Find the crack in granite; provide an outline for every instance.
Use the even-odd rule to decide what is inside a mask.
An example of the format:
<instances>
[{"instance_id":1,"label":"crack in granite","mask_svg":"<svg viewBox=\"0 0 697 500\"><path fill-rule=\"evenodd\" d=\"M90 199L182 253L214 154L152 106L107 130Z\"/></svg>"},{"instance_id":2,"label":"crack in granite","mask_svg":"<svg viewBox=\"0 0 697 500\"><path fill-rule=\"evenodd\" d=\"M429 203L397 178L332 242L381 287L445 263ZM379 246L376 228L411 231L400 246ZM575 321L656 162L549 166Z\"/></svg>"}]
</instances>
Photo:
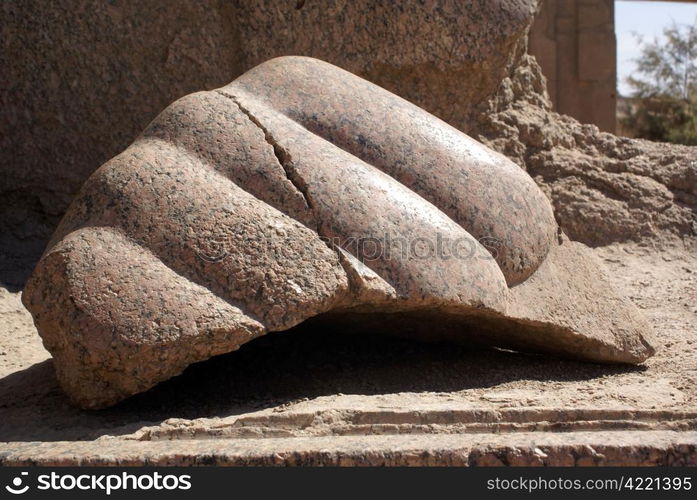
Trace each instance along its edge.
<instances>
[{"instance_id":1,"label":"crack in granite","mask_svg":"<svg viewBox=\"0 0 697 500\"><path fill-rule=\"evenodd\" d=\"M215 91L219 94L231 100L240 110L255 126L261 130L268 145L272 147L274 155L279 165L283 170L287 179L300 194L303 198L306 206L314 215L313 207L310 199L307 193L307 187L303 180L299 175L291 163L292 159L289 153L278 143L270 132L252 112L242 104L237 96L221 91Z\"/></svg>"},{"instance_id":2,"label":"crack in granite","mask_svg":"<svg viewBox=\"0 0 697 500\"><path fill-rule=\"evenodd\" d=\"M307 208L310 212L315 225L312 229L316 231L321 239L331 250L335 252L348 280L349 288L352 295L358 294L361 286L357 271L342 253L342 249L328 239L320 230L320 223L316 213L312 199L305 182L292 164L292 158L289 152L281 146L271 133L251 111L241 103L239 98L232 94L218 90L217 93L231 100L248 119L263 133L265 141L272 147L274 155L279 165L283 170L287 179L302 197Z\"/></svg>"}]
</instances>

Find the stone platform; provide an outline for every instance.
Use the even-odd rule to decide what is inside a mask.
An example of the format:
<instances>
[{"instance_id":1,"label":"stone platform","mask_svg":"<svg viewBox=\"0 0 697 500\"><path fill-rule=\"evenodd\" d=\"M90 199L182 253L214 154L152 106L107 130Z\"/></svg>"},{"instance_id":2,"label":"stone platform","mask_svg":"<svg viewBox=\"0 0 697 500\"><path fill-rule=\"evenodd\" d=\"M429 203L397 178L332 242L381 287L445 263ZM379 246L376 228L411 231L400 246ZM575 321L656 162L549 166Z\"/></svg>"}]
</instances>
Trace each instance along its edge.
<instances>
[{"instance_id":1,"label":"stone platform","mask_svg":"<svg viewBox=\"0 0 697 500\"><path fill-rule=\"evenodd\" d=\"M0 465L45 464L302 465L697 465L697 312L695 308L697 253L680 248L658 249L645 246L613 246L593 250L605 263L614 284L642 310L657 332L657 354L640 367L586 363L500 351L477 351L447 344L427 344L383 337L337 336L327 331L291 331L260 338L233 353L191 366L184 374L107 410L85 411L72 407L56 383L52 363L16 294L0 290L0 451Z\"/></svg>"},{"instance_id":2,"label":"stone platform","mask_svg":"<svg viewBox=\"0 0 697 500\"><path fill-rule=\"evenodd\" d=\"M180 439L160 441L124 441L120 439L85 442L35 442L14 444L2 452L0 463L5 466L137 466L142 465L165 466L471 466L697 466L697 432L652 431L558 432L431 434L349 435L289 438L211 439Z\"/></svg>"}]
</instances>

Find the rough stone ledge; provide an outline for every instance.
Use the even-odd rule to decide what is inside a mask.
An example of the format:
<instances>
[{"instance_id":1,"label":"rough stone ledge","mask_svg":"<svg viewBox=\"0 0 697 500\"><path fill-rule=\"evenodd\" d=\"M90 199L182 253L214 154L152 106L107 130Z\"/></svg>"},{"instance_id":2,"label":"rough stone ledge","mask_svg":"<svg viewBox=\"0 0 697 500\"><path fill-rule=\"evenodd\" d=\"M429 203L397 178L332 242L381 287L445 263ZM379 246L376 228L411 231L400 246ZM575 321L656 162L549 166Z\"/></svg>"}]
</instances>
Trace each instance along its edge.
<instances>
[{"instance_id":1,"label":"rough stone ledge","mask_svg":"<svg viewBox=\"0 0 697 500\"><path fill-rule=\"evenodd\" d=\"M481 433L560 432L639 430L697 431L697 411L613 409L575 408L505 408L499 409L442 407L425 409L380 409L370 410L350 408L307 409L286 411L276 408L234 417L186 419L172 418L154 426L146 426L131 434L123 435L118 439L148 441L195 439L245 439L364 435L448 434Z\"/></svg>"},{"instance_id":2,"label":"rough stone ledge","mask_svg":"<svg viewBox=\"0 0 697 500\"><path fill-rule=\"evenodd\" d=\"M215 465L238 466L298 465L311 466L623 466L697 466L697 432L651 431L609 431L605 432L534 433L496 434L489 433L469 434L364 436L336 436L308 438L184 440L145 442L110 438L87 442L30 442L0 443L0 466L40 466L131 466L146 465L169 466L196 466Z\"/></svg>"}]
</instances>

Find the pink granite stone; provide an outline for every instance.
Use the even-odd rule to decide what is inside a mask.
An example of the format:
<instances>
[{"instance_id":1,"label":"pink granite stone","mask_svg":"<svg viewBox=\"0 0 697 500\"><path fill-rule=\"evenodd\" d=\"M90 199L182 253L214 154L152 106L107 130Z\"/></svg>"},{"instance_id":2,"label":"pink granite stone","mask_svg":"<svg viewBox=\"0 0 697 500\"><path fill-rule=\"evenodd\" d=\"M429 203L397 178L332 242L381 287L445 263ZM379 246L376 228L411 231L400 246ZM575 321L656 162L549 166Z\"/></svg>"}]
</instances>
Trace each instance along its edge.
<instances>
[{"instance_id":1,"label":"pink granite stone","mask_svg":"<svg viewBox=\"0 0 697 500\"><path fill-rule=\"evenodd\" d=\"M569 242L558 231L548 200L521 168L430 114L379 87L327 63L303 57L284 57L262 64L221 89L188 95L166 108L131 146L90 176L69 209L27 285L23 298L54 361L59 380L73 401L86 408L106 407L180 373L187 365L232 350L266 332L286 330L308 320L332 330L359 330L549 353L594 361L640 363L653 353L647 324L633 307L610 289L597 262L581 245Z\"/></svg>"}]
</instances>

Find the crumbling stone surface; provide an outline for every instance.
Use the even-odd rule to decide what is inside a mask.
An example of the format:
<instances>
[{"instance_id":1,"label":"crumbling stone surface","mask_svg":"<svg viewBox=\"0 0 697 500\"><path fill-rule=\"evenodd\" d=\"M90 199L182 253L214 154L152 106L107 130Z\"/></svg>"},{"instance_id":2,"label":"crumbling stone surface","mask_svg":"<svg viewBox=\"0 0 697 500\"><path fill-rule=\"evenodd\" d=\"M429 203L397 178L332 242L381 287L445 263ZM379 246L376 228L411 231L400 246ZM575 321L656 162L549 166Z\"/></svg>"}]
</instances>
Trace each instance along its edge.
<instances>
[{"instance_id":1,"label":"crumbling stone surface","mask_svg":"<svg viewBox=\"0 0 697 500\"><path fill-rule=\"evenodd\" d=\"M548 201L529 176L516 165L414 105L337 67L310 58L290 57L268 61L221 89L186 96L164 110L132 145L93 174L70 207L26 287L22 298L54 360L60 384L77 404L90 408L105 407L180 373L188 364L233 350L265 332L286 330L307 320L356 330L367 329L430 340L444 339L562 355L595 361L639 363L652 354L649 327L634 308L610 289L597 262L588 252L559 233Z\"/></svg>"},{"instance_id":2,"label":"crumbling stone surface","mask_svg":"<svg viewBox=\"0 0 697 500\"><path fill-rule=\"evenodd\" d=\"M601 132L594 125L582 124L572 118L552 111L543 76L534 58L526 55L509 78L504 79L497 94L482 105L469 130L472 135L512 159L532 176L551 200L558 223L572 239L591 245L646 239L685 238L697 235L697 147L659 143L621 137Z\"/></svg>"}]
</instances>

